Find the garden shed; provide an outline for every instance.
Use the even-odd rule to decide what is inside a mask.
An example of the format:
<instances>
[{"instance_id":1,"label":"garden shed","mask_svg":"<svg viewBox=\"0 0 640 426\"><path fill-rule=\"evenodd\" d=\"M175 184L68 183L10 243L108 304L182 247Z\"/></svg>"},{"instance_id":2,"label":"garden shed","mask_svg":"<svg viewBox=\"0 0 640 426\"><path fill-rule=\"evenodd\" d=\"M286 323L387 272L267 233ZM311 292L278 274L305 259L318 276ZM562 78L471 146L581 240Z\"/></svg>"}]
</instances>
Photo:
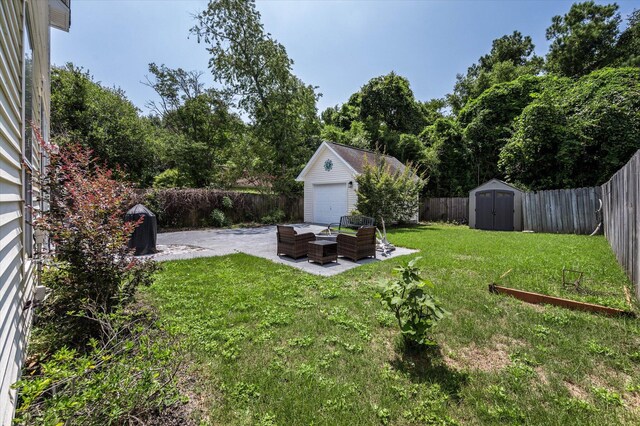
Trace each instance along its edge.
<instances>
[{"instance_id":1,"label":"garden shed","mask_svg":"<svg viewBox=\"0 0 640 426\"><path fill-rule=\"evenodd\" d=\"M377 153L371 151L331 142L323 141L296 179L298 181L304 182L304 221L311 223L329 224L339 222L341 216L347 215L354 210L357 200L357 186L356 177L363 172L365 164L375 164L377 159L382 158L390 168L392 172L403 172L406 166L394 157ZM418 221L418 211L416 210L414 220Z\"/></svg>"},{"instance_id":2,"label":"garden shed","mask_svg":"<svg viewBox=\"0 0 640 426\"><path fill-rule=\"evenodd\" d=\"M477 229L505 231L522 231L522 200L523 192L516 187L500 180L496 179L492 179L479 186L469 192L469 227Z\"/></svg>"}]
</instances>

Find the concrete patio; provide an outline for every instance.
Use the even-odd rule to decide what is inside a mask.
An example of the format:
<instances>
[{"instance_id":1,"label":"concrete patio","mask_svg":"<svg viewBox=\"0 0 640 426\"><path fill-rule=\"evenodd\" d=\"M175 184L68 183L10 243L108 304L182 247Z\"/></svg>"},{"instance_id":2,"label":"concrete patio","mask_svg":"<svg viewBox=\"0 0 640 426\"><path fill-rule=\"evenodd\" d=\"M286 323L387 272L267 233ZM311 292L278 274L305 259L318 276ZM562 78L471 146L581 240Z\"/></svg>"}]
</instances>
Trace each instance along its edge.
<instances>
[{"instance_id":1,"label":"concrete patio","mask_svg":"<svg viewBox=\"0 0 640 426\"><path fill-rule=\"evenodd\" d=\"M306 257L295 260L285 256L276 256L276 226L264 226L254 228L214 229L161 233L157 237L157 246L160 252L154 255L146 256L159 261L186 259L201 257L220 256L241 252L270 260L274 262L287 265L316 275L331 276L369 263L382 261L417 252L417 250L398 247L389 256L384 256L379 251L376 259L365 259L355 262L339 257L337 263L333 262L323 265L309 262ZM309 224L294 224L297 233L312 232L317 234L326 227Z\"/></svg>"}]
</instances>

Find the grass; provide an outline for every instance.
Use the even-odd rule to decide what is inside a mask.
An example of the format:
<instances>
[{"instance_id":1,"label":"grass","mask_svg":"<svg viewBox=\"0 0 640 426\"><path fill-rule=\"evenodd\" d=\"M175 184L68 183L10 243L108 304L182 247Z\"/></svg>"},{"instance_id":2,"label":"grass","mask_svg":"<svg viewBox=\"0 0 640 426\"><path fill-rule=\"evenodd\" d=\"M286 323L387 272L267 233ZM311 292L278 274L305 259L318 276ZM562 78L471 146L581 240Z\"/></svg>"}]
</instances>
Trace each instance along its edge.
<instances>
[{"instance_id":1,"label":"grass","mask_svg":"<svg viewBox=\"0 0 640 426\"><path fill-rule=\"evenodd\" d=\"M439 345L419 354L403 349L392 319L375 297L377 283L387 278L401 259L369 264L331 278L313 276L292 268L242 254L167 263L155 283L143 296L158 306L168 328L184 337L192 349L190 392L199 410L195 415L204 423L218 424L345 425L393 424L638 424L640 420L640 320L606 317L548 306L535 306L487 292L487 284L512 268L501 284L627 309L622 285L630 286L603 237L485 232L445 224L392 230L388 238L397 245L421 249L423 274L436 283L435 293L451 314L436 327L434 336ZM585 271L587 294L562 288L562 267Z\"/></svg>"}]
</instances>

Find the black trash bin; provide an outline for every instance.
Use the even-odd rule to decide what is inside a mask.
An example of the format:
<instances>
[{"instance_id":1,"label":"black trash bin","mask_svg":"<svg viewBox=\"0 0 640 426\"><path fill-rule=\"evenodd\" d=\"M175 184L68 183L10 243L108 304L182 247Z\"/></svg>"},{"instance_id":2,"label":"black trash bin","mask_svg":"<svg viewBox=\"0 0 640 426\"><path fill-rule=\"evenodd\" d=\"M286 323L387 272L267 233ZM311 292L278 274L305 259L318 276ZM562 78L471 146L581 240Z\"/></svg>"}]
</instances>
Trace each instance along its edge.
<instances>
[{"instance_id":1,"label":"black trash bin","mask_svg":"<svg viewBox=\"0 0 640 426\"><path fill-rule=\"evenodd\" d=\"M157 222L155 214L141 204L137 204L126 213L125 217L125 221L130 222L135 222L142 218L143 220L136 228L132 234L129 241L128 246L131 249L135 249L135 256L157 253L156 246Z\"/></svg>"}]
</instances>

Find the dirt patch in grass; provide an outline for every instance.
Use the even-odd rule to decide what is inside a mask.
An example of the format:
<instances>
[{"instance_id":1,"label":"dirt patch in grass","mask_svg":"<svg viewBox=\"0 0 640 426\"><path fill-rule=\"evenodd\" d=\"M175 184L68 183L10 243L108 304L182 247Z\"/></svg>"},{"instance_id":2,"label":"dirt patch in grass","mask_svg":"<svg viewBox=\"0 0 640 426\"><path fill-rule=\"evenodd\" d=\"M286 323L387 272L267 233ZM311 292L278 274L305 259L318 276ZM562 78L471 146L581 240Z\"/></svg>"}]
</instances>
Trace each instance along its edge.
<instances>
[{"instance_id":1,"label":"dirt patch in grass","mask_svg":"<svg viewBox=\"0 0 640 426\"><path fill-rule=\"evenodd\" d=\"M539 380L538 383L544 386L550 385L549 384L549 380L546 371L540 366L533 368L537 375Z\"/></svg>"},{"instance_id":2,"label":"dirt patch in grass","mask_svg":"<svg viewBox=\"0 0 640 426\"><path fill-rule=\"evenodd\" d=\"M452 350L445 346L443 349L445 363L450 367L460 370L461 369L479 370L485 372L494 372L499 371L511 364L510 355L513 351L528 346L525 342L502 335L497 335L492 338L486 346L479 347L474 341L468 346L456 350Z\"/></svg>"},{"instance_id":3,"label":"dirt patch in grass","mask_svg":"<svg viewBox=\"0 0 640 426\"><path fill-rule=\"evenodd\" d=\"M587 377L588 381L594 386L608 389L609 390L615 390L615 388L629 381L631 377L623 372L614 369L602 363L598 363L594 370L595 374L589 374Z\"/></svg>"},{"instance_id":4,"label":"dirt patch in grass","mask_svg":"<svg viewBox=\"0 0 640 426\"><path fill-rule=\"evenodd\" d=\"M541 313L546 311L546 305L542 304L535 304L523 302L523 306L526 306L531 309L537 312L541 312Z\"/></svg>"},{"instance_id":5,"label":"dirt patch in grass","mask_svg":"<svg viewBox=\"0 0 640 426\"><path fill-rule=\"evenodd\" d=\"M624 397L625 405L631 409L635 411L640 412L640 393L638 392L628 392L623 395L625 396Z\"/></svg>"},{"instance_id":6,"label":"dirt patch in grass","mask_svg":"<svg viewBox=\"0 0 640 426\"><path fill-rule=\"evenodd\" d=\"M590 399L589 394L584 390L580 387L573 383L564 380L564 384L568 391L571 396L571 397L585 401L589 401Z\"/></svg>"},{"instance_id":7,"label":"dirt patch in grass","mask_svg":"<svg viewBox=\"0 0 640 426\"><path fill-rule=\"evenodd\" d=\"M187 397L187 401L179 406L175 411L169 412L166 416L162 416L159 420L163 420L167 423L156 422L152 425L184 425L189 426L198 424L198 421L209 422L208 413L212 406L221 404L222 396L217 389L215 389L214 381L207 380L208 376L201 368L198 368L197 361L191 357L187 357L177 374L177 384L181 394ZM177 421L182 419L182 423Z\"/></svg>"}]
</instances>

